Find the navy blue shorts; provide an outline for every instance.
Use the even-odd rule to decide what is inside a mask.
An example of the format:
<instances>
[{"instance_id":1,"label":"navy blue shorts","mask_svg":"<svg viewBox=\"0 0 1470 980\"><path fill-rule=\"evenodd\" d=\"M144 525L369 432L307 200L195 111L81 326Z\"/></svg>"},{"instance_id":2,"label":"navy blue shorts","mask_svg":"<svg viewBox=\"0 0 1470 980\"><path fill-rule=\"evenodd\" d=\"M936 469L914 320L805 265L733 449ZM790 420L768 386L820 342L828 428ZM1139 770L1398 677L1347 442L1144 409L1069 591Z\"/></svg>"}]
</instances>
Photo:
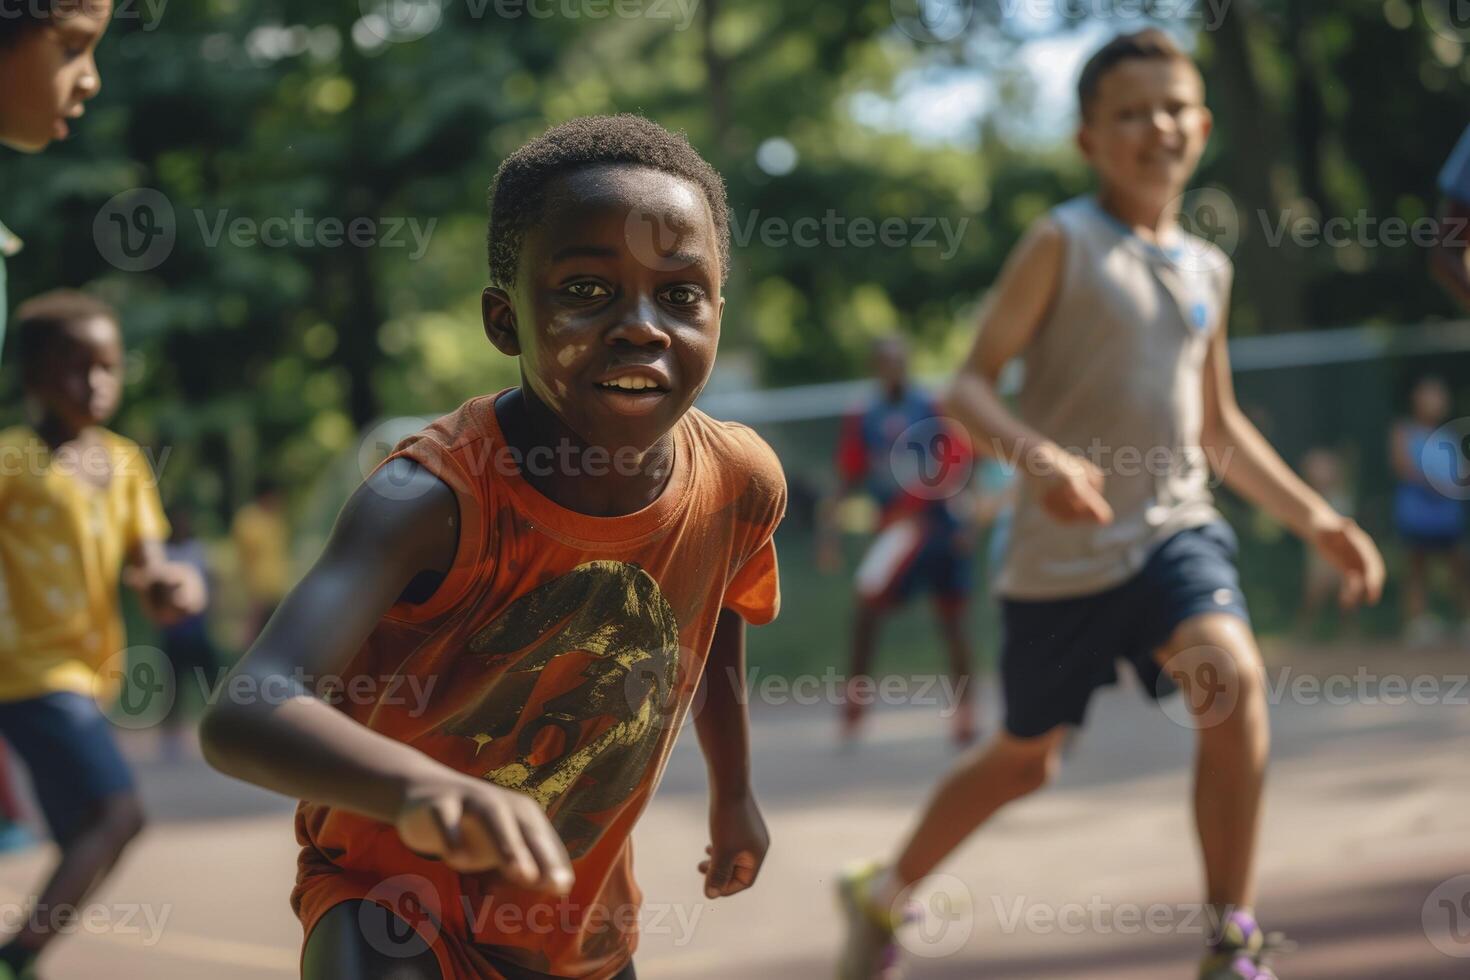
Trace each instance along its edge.
<instances>
[{"instance_id":1,"label":"navy blue shorts","mask_svg":"<svg viewBox=\"0 0 1470 980\"><path fill-rule=\"evenodd\" d=\"M1081 726L1093 691L1117 681L1116 662L1121 659L1131 664L1148 694L1156 699L1176 689L1153 657L1181 623L1200 614L1224 612L1250 622L1235 563L1238 551L1237 537L1228 525L1218 522L1179 532L1157 547L1141 570L1128 581L1100 593L1057 600L1029 601L1003 600L1001 669L1007 731L1020 738L1038 737L1059 725Z\"/></svg>"},{"instance_id":2,"label":"navy blue shorts","mask_svg":"<svg viewBox=\"0 0 1470 980\"><path fill-rule=\"evenodd\" d=\"M26 700L0 702L0 733L27 766L38 802L56 843L65 846L87 827L102 801L115 794L134 791L133 777L113 738L112 726L92 698L71 692L57 692Z\"/></svg>"},{"instance_id":3,"label":"navy blue shorts","mask_svg":"<svg viewBox=\"0 0 1470 980\"><path fill-rule=\"evenodd\" d=\"M963 529L952 522L937 520L898 521L878 535L865 555L857 574L857 592L865 602L880 606L901 606L920 593L930 594L943 603L956 604L964 602L972 588L973 551L965 542Z\"/></svg>"}]
</instances>

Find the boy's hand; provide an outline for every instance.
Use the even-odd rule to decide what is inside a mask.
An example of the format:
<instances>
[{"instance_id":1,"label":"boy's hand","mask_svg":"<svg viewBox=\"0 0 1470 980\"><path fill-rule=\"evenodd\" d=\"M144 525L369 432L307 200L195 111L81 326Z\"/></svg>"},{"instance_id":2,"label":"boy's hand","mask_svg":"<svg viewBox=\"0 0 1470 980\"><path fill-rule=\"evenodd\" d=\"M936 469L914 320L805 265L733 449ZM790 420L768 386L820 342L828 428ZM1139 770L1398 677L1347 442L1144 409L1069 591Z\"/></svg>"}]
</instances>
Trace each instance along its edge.
<instances>
[{"instance_id":1,"label":"boy's hand","mask_svg":"<svg viewBox=\"0 0 1470 980\"><path fill-rule=\"evenodd\" d=\"M1310 543L1336 568L1342 573L1343 580L1338 599L1343 609L1350 609L1362 603L1374 604L1380 599L1385 575L1384 562L1372 539L1351 519L1334 513L1314 522L1311 528Z\"/></svg>"},{"instance_id":2,"label":"boy's hand","mask_svg":"<svg viewBox=\"0 0 1470 980\"><path fill-rule=\"evenodd\" d=\"M123 574L124 583L137 591L145 614L154 622L163 626L169 626L203 611L207 600L207 589L203 578L193 566L183 563L169 562L152 566L129 568Z\"/></svg>"},{"instance_id":3,"label":"boy's hand","mask_svg":"<svg viewBox=\"0 0 1470 980\"><path fill-rule=\"evenodd\" d=\"M1070 453L1053 444L1046 444L1032 451L1025 464L1028 477L1036 481L1042 506L1049 516L1061 523L1084 523L1111 524L1115 514L1101 492L1105 481L1101 470L1083 457Z\"/></svg>"},{"instance_id":4,"label":"boy's hand","mask_svg":"<svg viewBox=\"0 0 1470 980\"><path fill-rule=\"evenodd\" d=\"M402 840L412 851L440 860L461 874L498 870L512 885L562 896L570 891L574 877L565 847L544 812L529 796L469 777L450 776L441 783L410 788L394 824Z\"/></svg>"},{"instance_id":5,"label":"boy's hand","mask_svg":"<svg viewBox=\"0 0 1470 980\"><path fill-rule=\"evenodd\" d=\"M705 876L705 896L711 899L732 895L749 888L755 881L769 846L769 836L763 819L753 797L748 796L740 801L713 807L710 816L711 845L705 848L707 856L698 866L699 872Z\"/></svg>"}]
</instances>

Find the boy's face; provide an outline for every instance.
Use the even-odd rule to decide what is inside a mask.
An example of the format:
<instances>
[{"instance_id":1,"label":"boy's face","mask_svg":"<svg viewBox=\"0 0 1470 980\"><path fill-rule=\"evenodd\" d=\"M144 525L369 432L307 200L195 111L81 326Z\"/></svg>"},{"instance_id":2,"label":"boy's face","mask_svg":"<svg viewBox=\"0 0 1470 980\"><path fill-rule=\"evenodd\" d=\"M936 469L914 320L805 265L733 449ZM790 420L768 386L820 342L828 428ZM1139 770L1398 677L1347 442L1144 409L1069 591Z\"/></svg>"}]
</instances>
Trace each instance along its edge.
<instances>
[{"instance_id":1,"label":"boy's face","mask_svg":"<svg viewBox=\"0 0 1470 980\"><path fill-rule=\"evenodd\" d=\"M1195 66L1184 61L1155 58L1123 60L1104 74L1078 134L1079 147L1104 183L1141 195L1166 201L1180 193L1197 166L1212 127L1212 116L1203 103L1203 82Z\"/></svg>"},{"instance_id":2,"label":"boy's face","mask_svg":"<svg viewBox=\"0 0 1470 980\"><path fill-rule=\"evenodd\" d=\"M118 328L112 320L103 316L69 323L59 331L39 354L39 365L27 389L47 413L76 431L104 423L113 416L119 405L122 388L123 353Z\"/></svg>"},{"instance_id":3,"label":"boy's face","mask_svg":"<svg viewBox=\"0 0 1470 980\"><path fill-rule=\"evenodd\" d=\"M69 132L67 120L82 116L84 102L100 92L100 78L93 53L108 25L111 14L111 0L60 0L50 21L25 31L12 46L0 50L0 142L27 153L42 150L53 140L65 138Z\"/></svg>"},{"instance_id":4,"label":"boy's face","mask_svg":"<svg viewBox=\"0 0 1470 980\"><path fill-rule=\"evenodd\" d=\"M1449 394L1444 385L1436 381L1424 381L1415 386L1413 397L1413 408L1416 419L1426 425L1435 425L1449 415Z\"/></svg>"},{"instance_id":5,"label":"boy's face","mask_svg":"<svg viewBox=\"0 0 1470 980\"><path fill-rule=\"evenodd\" d=\"M690 182L654 169L627 165L597 165L560 177L548 188L543 213L525 235L514 289L487 288L483 304L487 335L502 352L520 357L523 385L588 445L646 450L664 436L693 403L709 377L718 344L723 306L717 229L702 190Z\"/></svg>"},{"instance_id":6,"label":"boy's face","mask_svg":"<svg viewBox=\"0 0 1470 980\"><path fill-rule=\"evenodd\" d=\"M875 345L872 351L872 368L874 376L884 385L891 388L901 387L906 383L908 374L908 361L907 350L901 343L894 341L885 341Z\"/></svg>"}]
</instances>

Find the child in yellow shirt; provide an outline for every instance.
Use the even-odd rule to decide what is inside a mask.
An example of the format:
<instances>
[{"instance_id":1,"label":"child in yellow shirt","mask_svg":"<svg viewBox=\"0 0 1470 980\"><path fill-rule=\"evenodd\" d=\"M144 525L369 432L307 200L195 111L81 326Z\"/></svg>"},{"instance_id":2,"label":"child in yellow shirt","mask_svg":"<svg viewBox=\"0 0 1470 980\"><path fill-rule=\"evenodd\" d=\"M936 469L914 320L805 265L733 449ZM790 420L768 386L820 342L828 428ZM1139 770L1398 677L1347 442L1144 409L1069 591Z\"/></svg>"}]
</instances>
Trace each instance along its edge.
<instances>
[{"instance_id":1,"label":"child in yellow shirt","mask_svg":"<svg viewBox=\"0 0 1470 980\"><path fill-rule=\"evenodd\" d=\"M203 608L204 582L192 567L165 560L163 545L168 533L152 466L138 445L102 427L117 409L121 391L122 347L117 316L110 307L80 292L55 291L26 302L16 312L18 353L32 424L0 431L0 732L27 764L41 809L63 854L24 926L0 951L0 980L23 975L60 926L57 910L76 910L143 826L143 815L131 777L100 706L114 692L98 668L127 647L117 597L120 582L137 590L149 618L166 625Z\"/></svg>"}]
</instances>

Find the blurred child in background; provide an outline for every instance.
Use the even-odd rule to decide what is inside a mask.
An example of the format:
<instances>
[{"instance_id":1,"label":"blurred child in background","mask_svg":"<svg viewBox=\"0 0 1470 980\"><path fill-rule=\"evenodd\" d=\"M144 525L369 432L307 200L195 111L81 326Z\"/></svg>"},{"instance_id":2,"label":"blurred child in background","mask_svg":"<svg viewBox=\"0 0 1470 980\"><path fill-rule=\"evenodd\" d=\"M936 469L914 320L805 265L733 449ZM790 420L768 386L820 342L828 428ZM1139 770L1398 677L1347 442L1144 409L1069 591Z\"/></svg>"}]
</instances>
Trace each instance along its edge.
<instances>
[{"instance_id":1,"label":"blurred child in background","mask_svg":"<svg viewBox=\"0 0 1470 980\"><path fill-rule=\"evenodd\" d=\"M289 580L289 533L281 491L276 483L268 478L261 481L255 499L238 511L232 524L231 535L237 551L240 570L249 605L244 645L248 647L258 636L288 590Z\"/></svg>"},{"instance_id":2,"label":"blurred child in background","mask_svg":"<svg viewBox=\"0 0 1470 980\"><path fill-rule=\"evenodd\" d=\"M932 595L936 619L949 657L954 694L953 739L962 746L974 741L976 730L970 690L970 655L966 616L971 585L974 536L955 496L964 486L927 488L920 479L944 474L912 472L894 464L914 462L899 440L910 439L926 457L931 454L930 440L946 438L943 420L932 397L910 382L907 347L902 337L893 334L872 344L872 365L880 390L865 404L846 418L836 456L841 485L836 498L822 507L818 561L828 571L837 565L835 511L839 499L862 490L880 507L879 530L856 571L850 666L842 718L842 737L849 742L857 737L873 685L870 678L881 623L917 593ZM963 464L968 471L969 453L962 432L949 433L953 446L965 445Z\"/></svg>"},{"instance_id":3,"label":"blurred child in background","mask_svg":"<svg viewBox=\"0 0 1470 980\"><path fill-rule=\"evenodd\" d=\"M117 410L122 390L122 345L117 316L110 307L80 292L56 291L32 299L17 310L18 353L31 423L0 431L0 660L0 731L28 767L38 802L62 855L23 926L0 950L0 980L24 974L57 931L55 910L70 909L73 916L143 826L143 813L133 781L101 707L109 702L113 672L99 670L127 647L117 592L120 582L136 590L146 615L168 626L204 608L204 584L194 568L167 560L163 544L168 532L152 468L137 444L103 427Z\"/></svg>"},{"instance_id":4,"label":"blurred child in background","mask_svg":"<svg viewBox=\"0 0 1470 980\"><path fill-rule=\"evenodd\" d=\"M1390 458L1397 481L1393 504L1393 523L1406 549L1408 565L1404 583L1403 613L1407 642L1418 647L1440 640L1442 629L1428 607L1431 563L1443 563L1451 575L1454 606L1464 630L1470 589L1462 543L1465 530L1464 502L1440 490L1458 479L1459 447L1435 432L1450 416L1450 393L1444 382L1435 376L1419 379L1411 391L1410 416L1397 421L1391 433Z\"/></svg>"}]
</instances>

